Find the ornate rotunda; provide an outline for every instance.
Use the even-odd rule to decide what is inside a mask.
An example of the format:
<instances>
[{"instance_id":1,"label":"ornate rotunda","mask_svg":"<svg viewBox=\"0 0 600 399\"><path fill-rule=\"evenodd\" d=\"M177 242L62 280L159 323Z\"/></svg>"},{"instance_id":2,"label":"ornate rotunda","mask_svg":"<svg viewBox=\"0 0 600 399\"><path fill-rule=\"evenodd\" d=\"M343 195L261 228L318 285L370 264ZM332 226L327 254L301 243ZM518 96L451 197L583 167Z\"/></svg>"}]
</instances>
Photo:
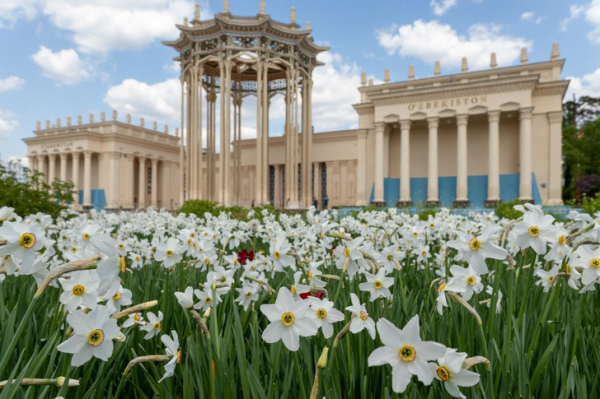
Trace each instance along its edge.
<instances>
[{"instance_id":1,"label":"ornate rotunda","mask_svg":"<svg viewBox=\"0 0 600 399\"><path fill-rule=\"evenodd\" d=\"M261 0L259 14L251 17L234 16L230 13L228 0L224 0L223 11L210 20L202 21L198 4L193 21L177 25L181 36L176 40L162 43L175 49L179 54L174 60L181 63L182 103L182 123L185 133L180 150L182 199L210 199L226 204L236 204L240 197L241 137L242 101L249 96L256 96L256 139L253 176L254 204L268 203L273 184L269 164L269 108L272 98L278 94L285 96L285 162L282 179L287 208L302 208L312 203L313 191L311 98L313 69L321 64L316 58L318 54L330 48L314 45L309 22L304 30L296 22L295 9L291 8L291 23L276 22L266 13L265 1ZM220 131L218 154L216 135L217 125ZM205 95L206 107L202 104Z\"/></svg>"}]
</instances>

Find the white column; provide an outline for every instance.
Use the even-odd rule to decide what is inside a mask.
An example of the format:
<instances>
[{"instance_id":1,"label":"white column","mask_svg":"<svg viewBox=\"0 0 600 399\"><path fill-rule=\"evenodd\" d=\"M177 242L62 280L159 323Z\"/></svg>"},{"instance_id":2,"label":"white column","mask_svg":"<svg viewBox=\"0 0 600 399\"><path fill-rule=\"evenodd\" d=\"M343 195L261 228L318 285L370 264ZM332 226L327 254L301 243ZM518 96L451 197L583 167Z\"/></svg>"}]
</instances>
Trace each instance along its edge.
<instances>
[{"instance_id":1,"label":"white column","mask_svg":"<svg viewBox=\"0 0 600 399\"><path fill-rule=\"evenodd\" d=\"M37 170L44 176L41 176L41 182L45 182L47 181L46 162L46 156L44 155L39 155L38 157Z\"/></svg>"},{"instance_id":2,"label":"white column","mask_svg":"<svg viewBox=\"0 0 600 399\"><path fill-rule=\"evenodd\" d=\"M56 177L56 161L57 155L55 154L51 154L47 157L49 157L49 171L48 184L52 184L52 183Z\"/></svg>"},{"instance_id":3,"label":"white column","mask_svg":"<svg viewBox=\"0 0 600 399\"><path fill-rule=\"evenodd\" d=\"M120 175L118 165L120 158L121 153L113 152L109 152L111 153L106 153L107 157L108 166L108 170L110 178L107 180L105 188L107 186L106 194L107 208L112 209L118 208L118 192Z\"/></svg>"},{"instance_id":4,"label":"white column","mask_svg":"<svg viewBox=\"0 0 600 399\"><path fill-rule=\"evenodd\" d=\"M257 65L257 128L255 166L255 192L253 198L256 204L261 202L263 182L263 175L262 171L263 163L262 159L263 157L263 137L264 131L262 126L264 121L262 116L263 108L264 85L262 84L264 63L260 61Z\"/></svg>"},{"instance_id":5,"label":"white column","mask_svg":"<svg viewBox=\"0 0 600 399\"><path fill-rule=\"evenodd\" d=\"M139 176L138 199L138 208L144 208L146 205L146 192L147 188L146 175L147 177L145 165L146 161L146 158L138 157L139 163ZM188 188L189 191L189 185Z\"/></svg>"},{"instance_id":6,"label":"white column","mask_svg":"<svg viewBox=\"0 0 600 399\"><path fill-rule=\"evenodd\" d=\"M29 159L29 165L28 167L30 171L30 175L32 175L35 170L37 170L37 161L38 157L33 155L28 157Z\"/></svg>"},{"instance_id":7,"label":"white column","mask_svg":"<svg viewBox=\"0 0 600 399\"><path fill-rule=\"evenodd\" d=\"M384 202L384 137L385 123L381 122L375 123L375 185L373 202L381 206Z\"/></svg>"},{"instance_id":8,"label":"white column","mask_svg":"<svg viewBox=\"0 0 600 399\"><path fill-rule=\"evenodd\" d=\"M519 199L522 201L532 201L532 175L531 154L532 150L531 133L531 123L533 107L523 108L520 111L520 178Z\"/></svg>"},{"instance_id":9,"label":"white column","mask_svg":"<svg viewBox=\"0 0 600 399\"><path fill-rule=\"evenodd\" d=\"M92 151L84 151L84 189L83 187L84 194L83 205L86 209L92 207L91 189L92 177Z\"/></svg>"},{"instance_id":10,"label":"white column","mask_svg":"<svg viewBox=\"0 0 600 399\"><path fill-rule=\"evenodd\" d=\"M263 77L262 82L263 86L262 109L262 115L263 121L261 126L263 131L262 136L262 166L261 171L263 176L262 179L263 184L262 188L261 199L263 203L269 203L269 183L270 179L269 174L269 151L268 147L269 131L269 112L270 100L268 90L268 63L265 63L265 66L263 70Z\"/></svg>"},{"instance_id":11,"label":"white column","mask_svg":"<svg viewBox=\"0 0 600 399\"><path fill-rule=\"evenodd\" d=\"M427 118L429 130L428 157L428 189L427 202L434 204L439 203L438 192L438 130L439 118L437 117Z\"/></svg>"},{"instance_id":12,"label":"white column","mask_svg":"<svg viewBox=\"0 0 600 399\"><path fill-rule=\"evenodd\" d=\"M134 185L135 179L135 157L127 153L125 162L126 164L126 171L127 176L126 180L127 184L127 189L125 198L125 202L123 205L124 208L129 209L135 209L135 189ZM183 193L183 188L179 187L180 195ZM180 168L184 169L183 168L183 164L180 164ZM180 174L180 180L182 177ZM181 140L183 138L180 136Z\"/></svg>"},{"instance_id":13,"label":"white column","mask_svg":"<svg viewBox=\"0 0 600 399\"><path fill-rule=\"evenodd\" d=\"M498 110L488 112L489 131L488 146L488 194L486 202L490 205L494 205L500 201L500 186L499 163L499 149L500 145L499 140L499 124L501 112Z\"/></svg>"},{"instance_id":14,"label":"white column","mask_svg":"<svg viewBox=\"0 0 600 399\"><path fill-rule=\"evenodd\" d=\"M359 130L357 133L357 150L358 154L357 159L357 180L356 191L357 206L366 206L368 203L370 193L366 186L367 154L367 130ZM319 208L321 205L322 196L321 189L321 163L315 163L315 195L319 202Z\"/></svg>"},{"instance_id":15,"label":"white column","mask_svg":"<svg viewBox=\"0 0 600 399\"><path fill-rule=\"evenodd\" d=\"M67 180L67 171L68 153L61 153L60 156L61 161L60 166L60 180L64 182L68 181Z\"/></svg>"},{"instance_id":16,"label":"white column","mask_svg":"<svg viewBox=\"0 0 600 399\"><path fill-rule=\"evenodd\" d=\"M561 111L548 113L549 125L549 173L548 184L549 188L548 193L548 205L554 206L563 204L562 197L562 130L563 112Z\"/></svg>"},{"instance_id":17,"label":"white column","mask_svg":"<svg viewBox=\"0 0 600 399\"><path fill-rule=\"evenodd\" d=\"M157 209L158 203L158 159L152 157L151 162L152 166L151 183L151 206Z\"/></svg>"},{"instance_id":18,"label":"white column","mask_svg":"<svg viewBox=\"0 0 600 399\"><path fill-rule=\"evenodd\" d=\"M408 205L412 202L410 188L410 128L411 124L410 120L400 121L401 130L400 161L400 202Z\"/></svg>"},{"instance_id":19,"label":"white column","mask_svg":"<svg viewBox=\"0 0 600 399\"><path fill-rule=\"evenodd\" d=\"M79 164L80 152L72 152L72 175L71 179L74 185L73 191L74 193L74 206L77 207L79 206Z\"/></svg>"},{"instance_id":20,"label":"white column","mask_svg":"<svg viewBox=\"0 0 600 399\"><path fill-rule=\"evenodd\" d=\"M457 179L456 202L462 205L466 205L468 202L468 186L467 143L467 133L468 115L464 114L456 115L457 129Z\"/></svg>"}]
</instances>

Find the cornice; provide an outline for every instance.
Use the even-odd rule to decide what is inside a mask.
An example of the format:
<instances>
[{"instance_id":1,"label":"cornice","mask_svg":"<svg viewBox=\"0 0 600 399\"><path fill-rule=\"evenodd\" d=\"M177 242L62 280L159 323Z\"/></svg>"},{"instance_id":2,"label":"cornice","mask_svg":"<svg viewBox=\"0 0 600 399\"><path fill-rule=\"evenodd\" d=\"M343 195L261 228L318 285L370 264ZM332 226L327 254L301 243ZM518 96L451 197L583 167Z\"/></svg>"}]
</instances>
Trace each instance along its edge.
<instances>
[{"instance_id":1,"label":"cornice","mask_svg":"<svg viewBox=\"0 0 600 399\"><path fill-rule=\"evenodd\" d=\"M374 114L375 112L375 108L373 104L374 103L362 103L360 104L354 104L352 105L353 107L359 115L367 115Z\"/></svg>"},{"instance_id":2,"label":"cornice","mask_svg":"<svg viewBox=\"0 0 600 399\"><path fill-rule=\"evenodd\" d=\"M535 88L532 94L533 97L554 96L559 94L562 98L566 92L570 82L570 80L563 80L565 81L539 83Z\"/></svg>"},{"instance_id":3,"label":"cornice","mask_svg":"<svg viewBox=\"0 0 600 399\"><path fill-rule=\"evenodd\" d=\"M529 75L516 78L467 83L444 87L434 87L421 89L414 91L393 92L374 95L369 96L374 106L380 106L441 100L459 97L465 97L507 92L514 91L518 91L533 90L537 83L538 75Z\"/></svg>"}]
</instances>

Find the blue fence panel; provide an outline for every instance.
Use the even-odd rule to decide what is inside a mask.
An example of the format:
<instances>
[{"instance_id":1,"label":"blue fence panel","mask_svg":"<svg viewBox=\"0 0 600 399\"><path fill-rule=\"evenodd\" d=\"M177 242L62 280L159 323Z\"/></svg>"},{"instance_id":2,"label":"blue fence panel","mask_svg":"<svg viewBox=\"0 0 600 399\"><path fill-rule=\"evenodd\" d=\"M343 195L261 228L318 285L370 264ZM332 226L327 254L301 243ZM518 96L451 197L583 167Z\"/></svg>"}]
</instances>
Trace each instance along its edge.
<instances>
[{"instance_id":1,"label":"blue fence panel","mask_svg":"<svg viewBox=\"0 0 600 399\"><path fill-rule=\"evenodd\" d=\"M472 207L483 207L485 202L487 198L488 186L488 175L480 175L478 176L468 176L468 197Z\"/></svg>"},{"instance_id":2,"label":"blue fence panel","mask_svg":"<svg viewBox=\"0 0 600 399\"><path fill-rule=\"evenodd\" d=\"M400 193L400 178L384 178L384 200L387 206L394 207L399 199Z\"/></svg>"},{"instance_id":3,"label":"blue fence panel","mask_svg":"<svg viewBox=\"0 0 600 399\"><path fill-rule=\"evenodd\" d=\"M456 198L456 193L457 181L456 177L452 176L447 176L443 177L438 177L438 187L439 199L442 206L447 207L451 207L453 203Z\"/></svg>"},{"instance_id":4,"label":"blue fence panel","mask_svg":"<svg viewBox=\"0 0 600 399\"><path fill-rule=\"evenodd\" d=\"M511 201L519 198L519 173L513 174L500 175L500 197L503 202Z\"/></svg>"},{"instance_id":5,"label":"blue fence panel","mask_svg":"<svg viewBox=\"0 0 600 399\"><path fill-rule=\"evenodd\" d=\"M105 193L103 189L92 189L91 192L91 198L92 206L97 210L102 210L106 207L107 203L106 202ZM83 201L84 197L83 190L79 190L79 196L78 194L79 199L78 201L79 205L83 205Z\"/></svg>"},{"instance_id":6,"label":"blue fence panel","mask_svg":"<svg viewBox=\"0 0 600 399\"><path fill-rule=\"evenodd\" d=\"M427 177L422 177L420 178L411 178L410 181L411 198L413 203L416 204L424 203L427 199Z\"/></svg>"}]
</instances>

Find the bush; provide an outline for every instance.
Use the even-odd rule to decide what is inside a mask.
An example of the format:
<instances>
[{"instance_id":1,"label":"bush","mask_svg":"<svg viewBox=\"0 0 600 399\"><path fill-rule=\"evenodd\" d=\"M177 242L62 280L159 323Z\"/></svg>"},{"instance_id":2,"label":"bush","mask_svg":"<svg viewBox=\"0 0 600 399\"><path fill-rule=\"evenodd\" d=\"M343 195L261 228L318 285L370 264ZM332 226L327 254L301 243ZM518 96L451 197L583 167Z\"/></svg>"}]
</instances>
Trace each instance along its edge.
<instances>
[{"instance_id":1,"label":"bush","mask_svg":"<svg viewBox=\"0 0 600 399\"><path fill-rule=\"evenodd\" d=\"M575 191L578 198L586 197L591 198L600 192L600 175L593 174L591 175L584 175L580 176L575 182Z\"/></svg>"},{"instance_id":2,"label":"bush","mask_svg":"<svg viewBox=\"0 0 600 399\"><path fill-rule=\"evenodd\" d=\"M523 204L524 203L516 199L511 201L502 203L495 207L495 214L500 218L504 218L508 219L513 220L517 219L522 216L522 213L514 209L515 205Z\"/></svg>"},{"instance_id":3,"label":"bush","mask_svg":"<svg viewBox=\"0 0 600 399\"><path fill-rule=\"evenodd\" d=\"M199 217L203 217L203 215L207 212L215 216L219 215L218 207L218 203L206 200L186 200L183 204L179 210L179 213L183 213L187 215L193 214Z\"/></svg>"},{"instance_id":4,"label":"bush","mask_svg":"<svg viewBox=\"0 0 600 399\"><path fill-rule=\"evenodd\" d=\"M584 197L582 201L582 207L583 211L593 216L596 212L600 212L600 193L598 193L592 198Z\"/></svg>"},{"instance_id":5,"label":"bush","mask_svg":"<svg viewBox=\"0 0 600 399\"><path fill-rule=\"evenodd\" d=\"M36 171L31 171L27 168L16 167L13 163L7 166L0 164L0 207L9 207L14 208L15 213L24 216L40 212L51 215L53 218L57 218L62 210L66 209L66 205L72 203L72 199L74 184L71 182L66 182L56 179L50 184L43 182L42 179L44 175Z\"/></svg>"},{"instance_id":6,"label":"bush","mask_svg":"<svg viewBox=\"0 0 600 399\"><path fill-rule=\"evenodd\" d=\"M431 209L427 209L418 213L419 219L419 220L423 221L427 221L429 218L429 216L435 217L435 216L439 211L440 210Z\"/></svg>"}]
</instances>

